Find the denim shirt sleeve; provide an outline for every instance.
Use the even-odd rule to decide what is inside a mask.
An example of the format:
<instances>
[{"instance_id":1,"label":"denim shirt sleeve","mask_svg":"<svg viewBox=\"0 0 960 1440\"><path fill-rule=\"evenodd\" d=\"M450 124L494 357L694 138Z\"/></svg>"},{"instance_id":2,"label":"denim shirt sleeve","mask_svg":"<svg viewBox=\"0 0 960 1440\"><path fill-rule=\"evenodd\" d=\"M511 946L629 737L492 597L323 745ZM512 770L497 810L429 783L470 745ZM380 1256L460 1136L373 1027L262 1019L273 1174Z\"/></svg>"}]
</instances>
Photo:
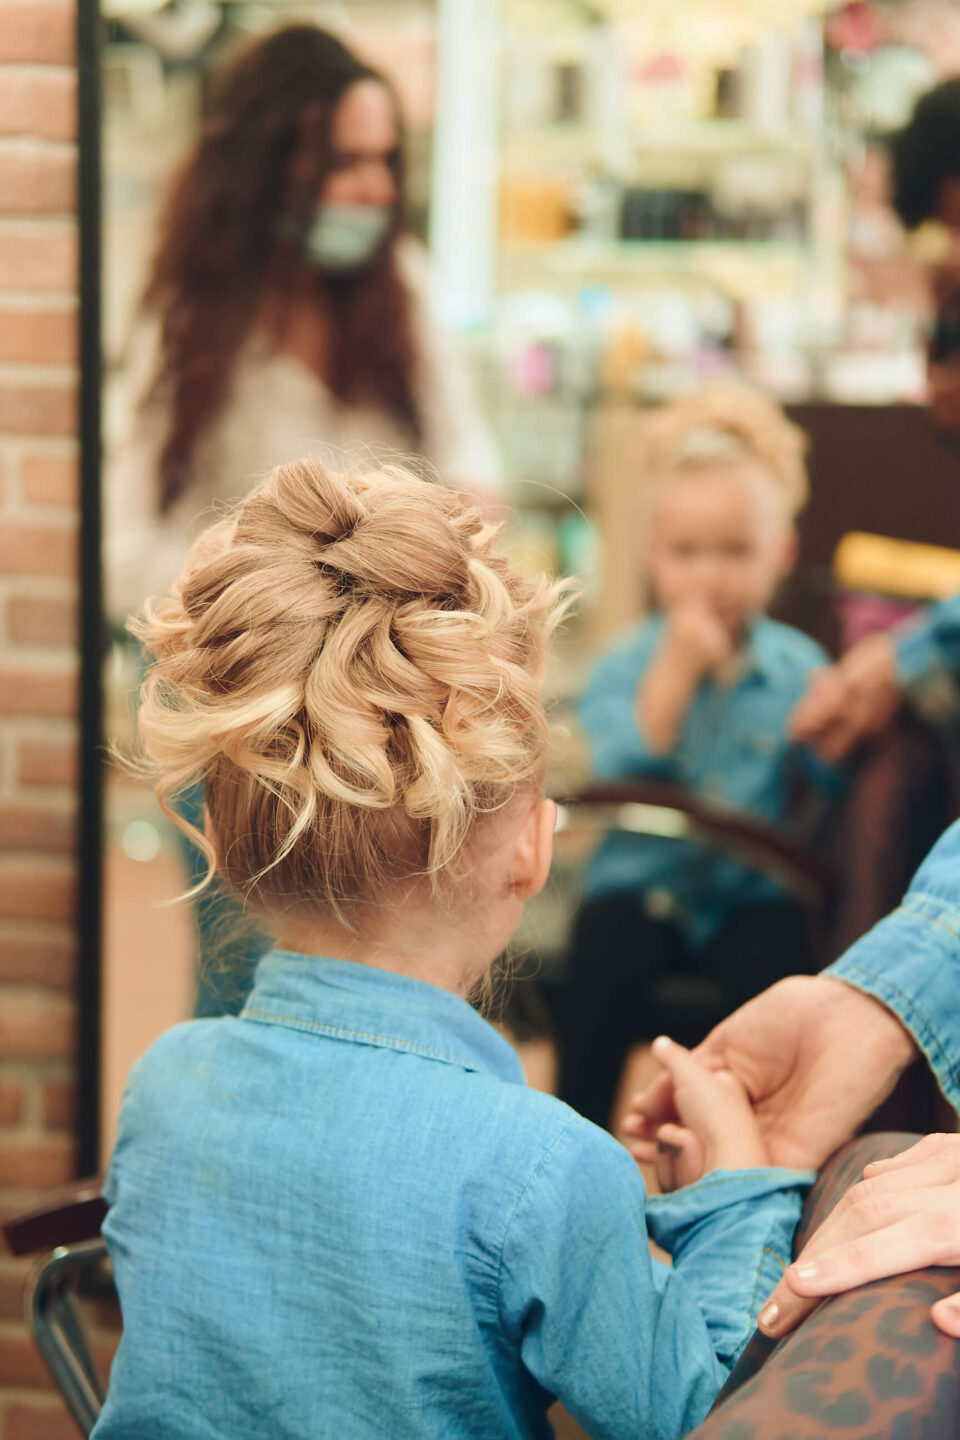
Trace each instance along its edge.
<instances>
[{"instance_id":1,"label":"denim shirt sleeve","mask_svg":"<svg viewBox=\"0 0 960 1440\"><path fill-rule=\"evenodd\" d=\"M604 780L643 775L669 778L674 775L675 765L673 756L651 753L637 722L635 702L637 684L654 655L662 628L655 623L647 623L633 640L604 656L594 668L580 707L580 717L589 742L594 778Z\"/></svg>"},{"instance_id":2,"label":"denim shirt sleeve","mask_svg":"<svg viewBox=\"0 0 960 1440\"><path fill-rule=\"evenodd\" d=\"M703 1419L754 1324L756 1312L783 1270L777 1256L788 1255L806 1178L794 1172L757 1172L713 1177L659 1207L658 1233L672 1241L677 1261L672 1269L650 1259L645 1218L645 1187L635 1163L612 1138L578 1120L562 1131L542 1157L514 1208L503 1245L499 1297L502 1324L519 1342L524 1365L550 1394L556 1395L595 1440L621 1440L626 1434L675 1440Z\"/></svg>"},{"instance_id":3,"label":"denim shirt sleeve","mask_svg":"<svg viewBox=\"0 0 960 1440\"><path fill-rule=\"evenodd\" d=\"M848 787L850 779L850 771L845 765L829 763L823 760L812 747L798 744L794 748L792 753L795 758L795 773L804 782L829 801L835 800L845 792Z\"/></svg>"},{"instance_id":4,"label":"denim shirt sleeve","mask_svg":"<svg viewBox=\"0 0 960 1440\"><path fill-rule=\"evenodd\" d=\"M137 1083L143 1067L143 1056L132 1063L125 1082L113 1150L103 1185L103 1197L109 1207L115 1203L120 1183L120 1173L128 1150L131 1130L136 1131L136 1124L133 1118L137 1103Z\"/></svg>"},{"instance_id":5,"label":"denim shirt sleeve","mask_svg":"<svg viewBox=\"0 0 960 1440\"><path fill-rule=\"evenodd\" d=\"M911 689L937 672L945 670L954 674L960 673L960 595L931 607L918 623L906 625L896 632L897 667L902 682L907 689Z\"/></svg>"},{"instance_id":6,"label":"denim shirt sleeve","mask_svg":"<svg viewBox=\"0 0 960 1440\"><path fill-rule=\"evenodd\" d=\"M692 1185L665 1196L647 1199L647 1223L651 1237L672 1256L674 1271L694 1277L696 1295L721 1359L732 1366L756 1324L756 1315L791 1261L794 1232L800 1219L805 1194L816 1179L815 1171L760 1168L749 1170L711 1172ZM732 1278L736 1289L732 1292L729 1252L742 1256L742 1266Z\"/></svg>"},{"instance_id":7,"label":"denim shirt sleeve","mask_svg":"<svg viewBox=\"0 0 960 1440\"><path fill-rule=\"evenodd\" d=\"M960 1109L960 821L946 831L919 869L901 906L871 929L825 972L875 997L893 1011L911 1033L935 1073L944 1095L954 1107Z\"/></svg>"}]
</instances>

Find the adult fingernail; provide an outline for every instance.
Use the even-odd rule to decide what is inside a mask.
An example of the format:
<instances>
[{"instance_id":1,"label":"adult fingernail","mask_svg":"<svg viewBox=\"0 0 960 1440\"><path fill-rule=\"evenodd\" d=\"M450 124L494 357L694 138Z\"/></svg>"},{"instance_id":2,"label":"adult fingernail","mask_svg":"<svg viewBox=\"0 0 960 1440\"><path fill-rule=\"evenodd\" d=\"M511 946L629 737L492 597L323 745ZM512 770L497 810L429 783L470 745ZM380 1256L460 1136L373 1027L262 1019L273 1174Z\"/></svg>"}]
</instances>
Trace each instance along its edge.
<instances>
[{"instance_id":1,"label":"adult fingernail","mask_svg":"<svg viewBox=\"0 0 960 1440\"><path fill-rule=\"evenodd\" d=\"M758 1324L761 1330L771 1334L776 1330L780 1315L780 1307L774 1302L769 1302L758 1314Z\"/></svg>"},{"instance_id":2,"label":"adult fingernail","mask_svg":"<svg viewBox=\"0 0 960 1440\"><path fill-rule=\"evenodd\" d=\"M665 1035L660 1035L653 1042L652 1047L654 1050L663 1049L670 1047L672 1043L669 1037Z\"/></svg>"},{"instance_id":3,"label":"adult fingernail","mask_svg":"<svg viewBox=\"0 0 960 1440\"><path fill-rule=\"evenodd\" d=\"M818 1268L816 1264L808 1261L801 1264L795 1264L792 1268L794 1276L798 1279L804 1282L814 1280L818 1273Z\"/></svg>"}]
</instances>

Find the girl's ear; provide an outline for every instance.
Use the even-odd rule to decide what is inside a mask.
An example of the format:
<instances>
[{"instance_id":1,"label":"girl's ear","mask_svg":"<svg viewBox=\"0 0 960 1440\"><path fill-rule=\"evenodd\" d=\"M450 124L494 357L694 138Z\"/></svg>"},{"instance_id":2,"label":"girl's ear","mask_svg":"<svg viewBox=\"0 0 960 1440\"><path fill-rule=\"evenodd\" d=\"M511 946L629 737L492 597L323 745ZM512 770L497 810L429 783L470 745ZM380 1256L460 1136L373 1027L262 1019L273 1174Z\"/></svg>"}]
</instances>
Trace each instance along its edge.
<instances>
[{"instance_id":1,"label":"girl's ear","mask_svg":"<svg viewBox=\"0 0 960 1440\"><path fill-rule=\"evenodd\" d=\"M552 859L553 839L557 817L557 808L553 800L541 799L529 810L517 837L511 879L511 887L516 897L522 901L528 900L540 892L547 880Z\"/></svg>"}]
</instances>

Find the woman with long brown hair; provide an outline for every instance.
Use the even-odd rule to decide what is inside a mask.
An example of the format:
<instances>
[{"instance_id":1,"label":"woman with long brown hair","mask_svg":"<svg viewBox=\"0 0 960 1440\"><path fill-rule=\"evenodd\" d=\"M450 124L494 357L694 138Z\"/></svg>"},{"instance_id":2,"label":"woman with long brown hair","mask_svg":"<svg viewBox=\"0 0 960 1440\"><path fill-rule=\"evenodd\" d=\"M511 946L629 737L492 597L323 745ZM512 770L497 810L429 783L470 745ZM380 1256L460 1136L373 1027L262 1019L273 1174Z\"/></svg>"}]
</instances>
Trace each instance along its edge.
<instances>
[{"instance_id":1,"label":"woman with long brown hair","mask_svg":"<svg viewBox=\"0 0 960 1440\"><path fill-rule=\"evenodd\" d=\"M201 133L177 173L161 213L158 241L123 380L125 427L107 456L106 576L109 614L119 625L150 596L164 592L182 565L190 543L223 505L241 498L280 463L312 455L335 467L358 449L422 455L449 483L496 490L497 454L461 375L436 332L426 304L424 254L404 229L402 134L396 98L385 80L332 35L311 25L293 25L253 42L215 79ZM229 896L209 893L199 896L199 1014L236 1009L261 945L247 933ZM176 800L181 813L202 829L204 789L198 784ZM203 875L202 856L184 841L191 880ZM238 987L218 977L231 969L242 978Z\"/></svg>"},{"instance_id":2,"label":"woman with long brown hair","mask_svg":"<svg viewBox=\"0 0 960 1440\"><path fill-rule=\"evenodd\" d=\"M293 25L253 42L215 80L205 121L168 194L126 378L131 395L130 419L109 464L108 589L111 613L120 618L169 582L212 506L240 497L277 464L301 455L382 448L424 456L449 482L496 488L497 455L455 363L444 350L425 304L425 261L415 241L404 233L402 131L396 99L386 80L332 35L311 25Z\"/></svg>"}]
</instances>

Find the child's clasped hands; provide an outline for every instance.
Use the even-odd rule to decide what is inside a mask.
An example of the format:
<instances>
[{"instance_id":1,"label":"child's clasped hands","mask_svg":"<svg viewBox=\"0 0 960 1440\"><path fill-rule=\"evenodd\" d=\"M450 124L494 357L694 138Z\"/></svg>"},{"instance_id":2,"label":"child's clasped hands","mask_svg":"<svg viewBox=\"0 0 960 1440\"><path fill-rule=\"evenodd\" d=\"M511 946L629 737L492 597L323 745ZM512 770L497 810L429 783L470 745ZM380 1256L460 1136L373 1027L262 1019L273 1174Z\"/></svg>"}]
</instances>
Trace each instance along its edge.
<instances>
[{"instance_id":1,"label":"child's clasped hands","mask_svg":"<svg viewBox=\"0 0 960 1440\"><path fill-rule=\"evenodd\" d=\"M632 1148L639 1161L654 1163L659 1188L666 1193L693 1183L711 1171L762 1168L771 1164L744 1085L730 1070L709 1070L693 1053L663 1035L653 1042L653 1054L670 1077L677 1122L658 1125L651 1139L636 1143Z\"/></svg>"}]
</instances>

